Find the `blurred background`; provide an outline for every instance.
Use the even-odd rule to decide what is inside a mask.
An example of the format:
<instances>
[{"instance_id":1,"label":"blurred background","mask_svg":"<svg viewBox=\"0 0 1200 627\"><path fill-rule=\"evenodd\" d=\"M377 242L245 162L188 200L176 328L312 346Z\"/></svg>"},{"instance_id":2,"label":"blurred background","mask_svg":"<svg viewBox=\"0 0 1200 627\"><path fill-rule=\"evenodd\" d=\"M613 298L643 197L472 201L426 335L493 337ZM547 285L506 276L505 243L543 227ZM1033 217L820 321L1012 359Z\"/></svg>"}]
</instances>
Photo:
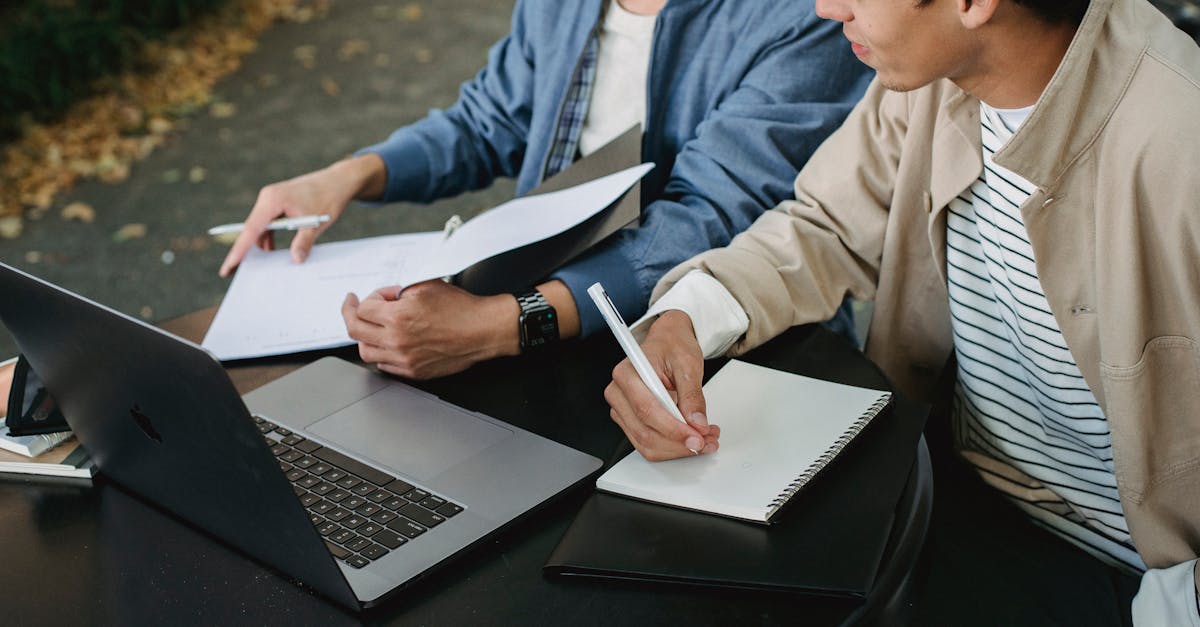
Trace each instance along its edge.
<instances>
[{"instance_id":1,"label":"blurred background","mask_svg":"<svg viewBox=\"0 0 1200 627\"><path fill-rule=\"evenodd\" d=\"M459 85L483 67L488 47L507 32L512 0L9 0L0 3L0 260L126 313L154 323L219 303L228 283L215 275L227 247L204 234L209 226L244 219L262 185L311 171L385 137L393 129L454 101ZM513 186L506 183L429 206L352 207L321 242L388 233L438 229L451 214L469 215L510 198ZM1155 4L1194 38L1200 33L1200 7L1195 0L1155 0ZM15 343L0 330L0 360L16 353Z\"/></svg>"}]
</instances>

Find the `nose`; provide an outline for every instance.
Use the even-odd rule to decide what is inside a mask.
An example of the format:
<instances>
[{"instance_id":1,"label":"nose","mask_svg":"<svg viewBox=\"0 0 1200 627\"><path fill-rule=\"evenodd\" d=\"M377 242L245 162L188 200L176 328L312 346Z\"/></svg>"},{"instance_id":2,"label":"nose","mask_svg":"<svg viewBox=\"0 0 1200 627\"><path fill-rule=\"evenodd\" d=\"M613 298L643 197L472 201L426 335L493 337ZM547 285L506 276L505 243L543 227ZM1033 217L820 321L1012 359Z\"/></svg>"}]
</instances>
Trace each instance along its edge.
<instances>
[{"instance_id":1,"label":"nose","mask_svg":"<svg viewBox=\"0 0 1200 627\"><path fill-rule=\"evenodd\" d=\"M854 17L847 0L816 0L815 7L815 11L817 15L825 19L829 19L841 22L850 22Z\"/></svg>"}]
</instances>

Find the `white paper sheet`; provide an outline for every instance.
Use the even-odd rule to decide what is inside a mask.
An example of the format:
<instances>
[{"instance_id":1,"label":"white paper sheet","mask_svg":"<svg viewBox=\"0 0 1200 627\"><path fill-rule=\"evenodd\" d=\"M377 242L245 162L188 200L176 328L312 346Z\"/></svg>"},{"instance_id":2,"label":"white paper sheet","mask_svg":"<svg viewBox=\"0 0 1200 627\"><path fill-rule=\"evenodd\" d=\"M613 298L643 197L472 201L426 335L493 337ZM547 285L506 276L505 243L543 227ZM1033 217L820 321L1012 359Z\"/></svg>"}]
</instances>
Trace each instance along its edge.
<instances>
[{"instance_id":1,"label":"white paper sheet","mask_svg":"<svg viewBox=\"0 0 1200 627\"><path fill-rule=\"evenodd\" d=\"M362 298L380 287L411 284L454 274L494 255L554 236L584 221L609 206L652 168L654 164L642 164L565 190L515 199L474 217L446 240L441 232L396 235L314 245L306 263L294 264L287 250L265 252L255 248L243 259L202 345L220 359L230 360L283 354L343 346L353 343L347 334L340 310L346 294L352 292Z\"/></svg>"},{"instance_id":2,"label":"white paper sheet","mask_svg":"<svg viewBox=\"0 0 1200 627\"><path fill-rule=\"evenodd\" d=\"M295 264L287 249L268 252L255 248L244 258L201 345L223 360L237 359L329 348L351 344L340 310L345 294L353 292L361 298L378 288L398 284L405 265L439 243L443 235L439 232L376 237L315 245L305 263Z\"/></svg>"}]
</instances>

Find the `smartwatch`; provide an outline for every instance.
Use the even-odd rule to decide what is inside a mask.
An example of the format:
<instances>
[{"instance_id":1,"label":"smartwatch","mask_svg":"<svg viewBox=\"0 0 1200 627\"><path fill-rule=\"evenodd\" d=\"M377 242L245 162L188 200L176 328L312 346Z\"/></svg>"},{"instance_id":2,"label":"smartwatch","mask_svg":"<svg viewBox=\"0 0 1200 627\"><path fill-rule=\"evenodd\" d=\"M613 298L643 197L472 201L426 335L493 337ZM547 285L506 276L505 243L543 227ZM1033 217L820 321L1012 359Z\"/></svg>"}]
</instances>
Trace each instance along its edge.
<instances>
[{"instance_id":1,"label":"smartwatch","mask_svg":"<svg viewBox=\"0 0 1200 627\"><path fill-rule=\"evenodd\" d=\"M557 315L555 310L538 290L531 288L525 292L514 294L520 307L519 328L520 348L522 353L536 352L559 340L559 332Z\"/></svg>"}]
</instances>

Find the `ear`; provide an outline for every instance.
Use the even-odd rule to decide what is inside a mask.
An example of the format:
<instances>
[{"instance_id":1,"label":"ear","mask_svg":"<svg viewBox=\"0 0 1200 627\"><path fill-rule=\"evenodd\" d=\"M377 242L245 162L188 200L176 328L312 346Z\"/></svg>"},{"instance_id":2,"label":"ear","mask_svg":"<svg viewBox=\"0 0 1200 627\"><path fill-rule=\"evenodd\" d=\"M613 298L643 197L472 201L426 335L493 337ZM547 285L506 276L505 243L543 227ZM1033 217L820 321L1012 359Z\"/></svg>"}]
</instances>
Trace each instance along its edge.
<instances>
[{"instance_id":1,"label":"ear","mask_svg":"<svg viewBox=\"0 0 1200 627\"><path fill-rule=\"evenodd\" d=\"M956 0L958 7L960 20L964 27L970 30L977 29L989 23L995 15L999 5L1003 0Z\"/></svg>"}]
</instances>

